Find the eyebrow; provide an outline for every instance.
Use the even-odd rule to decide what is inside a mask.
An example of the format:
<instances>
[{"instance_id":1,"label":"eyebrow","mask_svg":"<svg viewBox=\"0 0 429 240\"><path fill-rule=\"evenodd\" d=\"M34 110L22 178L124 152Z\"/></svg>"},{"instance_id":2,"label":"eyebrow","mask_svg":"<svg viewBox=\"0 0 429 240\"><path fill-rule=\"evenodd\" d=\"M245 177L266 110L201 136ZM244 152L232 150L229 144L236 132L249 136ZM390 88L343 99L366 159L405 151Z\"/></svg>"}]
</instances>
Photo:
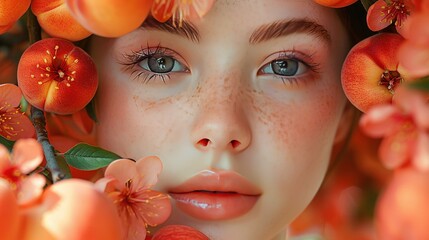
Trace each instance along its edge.
<instances>
[{"instance_id":1,"label":"eyebrow","mask_svg":"<svg viewBox=\"0 0 429 240\"><path fill-rule=\"evenodd\" d=\"M322 39L330 44L331 38L327 30L321 25L311 20L303 18L305 19L300 19L284 20L278 21L268 24L263 25L257 28L252 34L249 39L249 43L255 44L267 41L273 39L286 36L295 33L305 33L310 34Z\"/></svg>"},{"instance_id":2,"label":"eyebrow","mask_svg":"<svg viewBox=\"0 0 429 240\"><path fill-rule=\"evenodd\" d=\"M191 23L184 20L183 19L180 23L178 19L176 19L170 18L169 20L163 23L160 22L155 19L151 16L148 16L144 22L142 23L141 28L148 29L153 29L162 31L175 34L186 38L194 42L198 43L200 40L200 34L197 28Z\"/></svg>"}]
</instances>

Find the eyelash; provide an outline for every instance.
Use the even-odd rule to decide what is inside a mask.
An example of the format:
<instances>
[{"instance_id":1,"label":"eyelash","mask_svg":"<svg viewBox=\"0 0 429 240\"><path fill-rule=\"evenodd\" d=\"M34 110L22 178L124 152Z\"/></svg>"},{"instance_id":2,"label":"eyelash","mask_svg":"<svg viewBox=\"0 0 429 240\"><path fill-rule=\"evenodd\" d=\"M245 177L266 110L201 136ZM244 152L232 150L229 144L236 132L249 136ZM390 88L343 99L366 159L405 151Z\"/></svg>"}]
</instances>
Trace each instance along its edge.
<instances>
[{"instance_id":1,"label":"eyelash","mask_svg":"<svg viewBox=\"0 0 429 240\"><path fill-rule=\"evenodd\" d=\"M130 70L135 79L139 80L146 84L153 80L160 80L165 83L171 78L171 74L176 73L171 71L167 73L158 73L147 70L140 66L139 65L141 62L152 57L156 56L171 57L184 66L185 72L189 72L189 69L180 61L176 59L180 58L172 49L164 48L159 44L155 47L144 47L142 46L140 50L129 53L123 54L124 61L120 61L119 63L125 66L126 70ZM138 69L134 69L137 65Z\"/></svg>"},{"instance_id":2,"label":"eyelash","mask_svg":"<svg viewBox=\"0 0 429 240\"><path fill-rule=\"evenodd\" d=\"M180 61L176 59L180 58L177 53L170 49L162 47L159 43L156 47L144 47L142 46L140 50L129 53L123 55L125 61L119 63L124 65L126 69L131 71L131 75L134 75L134 78L139 80L146 84L153 80L157 81L160 80L164 83L171 79L171 74L178 73L172 71L165 73L158 73L151 71L145 69L139 65L141 62L152 57L157 56L171 57L185 68L185 72L189 72L189 69ZM271 75L281 80L285 84L299 84L302 80L303 76L285 76L274 73L266 73L262 72L265 67L266 66L277 60L294 60L308 68L312 73L316 74L320 73L320 64L312 61L312 55L308 55L297 51L294 49L290 51L284 50L271 55L278 54L275 58L258 69L258 75L264 74ZM138 69L135 69L137 65Z\"/></svg>"},{"instance_id":3,"label":"eyelash","mask_svg":"<svg viewBox=\"0 0 429 240\"><path fill-rule=\"evenodd\" d=\"M277 54L277 57L276 57L263 65L262 66L258 71L258 74L263 74L262 69L269 64L277 60L294 60L302 64L309 69L312 73L317 74L321 73L320 72L320 64L313 61L312 61L314 53L310 55L302 53L293 49L292 51L284 50L280 52L275 53L271 55ZM285 85L288 84L300 84L298 83L302 81L299 79L303 77L291 76L284 76L277 74L274 73L270 75L272 75L277 78L281 80ZM266 57L268 58L267 59L271 57Z\"/></svg>"}]
</instances>

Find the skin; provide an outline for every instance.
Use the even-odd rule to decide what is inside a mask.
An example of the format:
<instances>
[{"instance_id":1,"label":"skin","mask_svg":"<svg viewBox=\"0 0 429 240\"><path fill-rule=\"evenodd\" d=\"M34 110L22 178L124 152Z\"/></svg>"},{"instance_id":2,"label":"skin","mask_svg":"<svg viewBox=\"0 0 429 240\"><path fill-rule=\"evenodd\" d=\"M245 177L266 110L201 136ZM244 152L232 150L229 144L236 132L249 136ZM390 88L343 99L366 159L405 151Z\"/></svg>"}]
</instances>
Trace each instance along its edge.
<instances>
[{"instance_id":1,"label":"skin","mask_svg":"<svg viewBox=\"0 0 429 240\"><path fill-rule=\"evenodd\" d=\"M262 195L250 212L237 218L220 221L202 221L188 216L173 206L173 213L167 224L182 224L195 227L213 239L233 239L238 236L242 239L284 239L286 226L308 205L322 182L329 163L332 147L341 140L348 127L345 111L346 99L341 89L340 76L341 65L350 45L344 28L334 10L317 5L310 0L224 1L219 0L202 20L193 20L192 24L198 29L201 36L199 44L172 33L150 29L140 29L116 39L94 38L91 51L99 69L101 81L97 98L98 116L97 135L99 145L115 152L124 157L138 159L148 155L158 155L163 162L163 171L155 189L165 191L185 181L203 170L222 169L237 172L262 190ZM145 76L150 73L137 64L127 69L121 62L127 61L123 54L131 54L149 46L155 49L158 45L173 50L177 58L189 71L175 72L165 79L155 78L145 82ZM331 37L329 42L311 33L294 33L257 44L248 43L251 33L261 25L284 19L289 20L295 18L306 18L323 26ZM296 57L316 66L316 70L302 66L291 82L289 77L282 79L272 73L261 73L261 69L279 56L278 52L289 53L294 51ZM209 144L204 146L202 139L209 139ZM136 73L144 72L139 78Z\"/></svg>"}]
</instances>

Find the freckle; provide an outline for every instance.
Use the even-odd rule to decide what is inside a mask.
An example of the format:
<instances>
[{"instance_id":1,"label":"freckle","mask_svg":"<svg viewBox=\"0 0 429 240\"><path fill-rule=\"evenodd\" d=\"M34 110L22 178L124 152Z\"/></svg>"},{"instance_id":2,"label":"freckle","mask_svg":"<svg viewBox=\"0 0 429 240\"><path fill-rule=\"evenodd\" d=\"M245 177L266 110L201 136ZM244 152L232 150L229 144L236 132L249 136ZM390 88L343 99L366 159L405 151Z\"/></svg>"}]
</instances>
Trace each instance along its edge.
<instances>
[{"instance_id":1,"label":"freckle","mask_svg":"<svg viewBox=\"0 0 429 240\"><path fill-rule=\"evenodd\" d=\"M42 85L42 82L40 81L37 82L39 83L37 84Z\"/></svg>"},{"instance_id":2,"label":"freckle","mask_svg":"<svg viewBox=\"0 0 429 240\"><path fill-rule=\"evenodd\" d=\"M74 63L78 63L79 61L80 60L76 59L75 58Z\"/></svg>"},{"instance_id":3,"label":"freckle","mask_svg":"<svg viewBox=\"0 0 429 240\"><path fill-rule=\"evenodd\" d=\"M47 59L45 58L43 59L44 63L47 63Z\"/></svg>"},{"instance_id":4,"label":"freckle","mask_svg":"<svg viewBox=\"0 0 429 240\"><path fill-rule=\"evenodd\" d=\"M69 87L71 86L70 83L66 83L66 86Z\"/></svg>"},{"instance_id":5,"label":"freckle","mask_svg":"<svg viewBox=\"0 0 429 240\"><path fill-rule=\"evenodd\" d=\"M35 78L35 75L31 74L31 76L30 74L31 78Z\"/></svg>"}]
</instances>

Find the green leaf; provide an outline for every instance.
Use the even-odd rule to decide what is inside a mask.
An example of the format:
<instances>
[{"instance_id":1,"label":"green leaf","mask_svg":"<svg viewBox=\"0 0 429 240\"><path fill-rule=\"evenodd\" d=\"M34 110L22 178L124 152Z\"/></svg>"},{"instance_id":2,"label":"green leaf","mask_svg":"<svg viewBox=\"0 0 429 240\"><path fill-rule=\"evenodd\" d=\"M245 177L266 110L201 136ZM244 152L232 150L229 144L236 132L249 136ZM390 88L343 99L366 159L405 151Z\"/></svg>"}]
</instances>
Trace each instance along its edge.
<instances>
[{"instance_id":1,"label":"green leaf","mask_svg":"<svg viewBox=\"0 0 429 240\"><path fill-rule=\"evenodd\" d=\"M28 107L28 103L24 97L22 97L20 103L20 111L25 113L26 112Z\"/></svg>"},{"instance_id":2,"label":"green leaf","mask_svg":"<svg viewBox=\"0 0 429 240\"><path fill-rule=\"evenodd\" d=\"M122 158L116 154L98 147L97 147L82 143L79 143L64 154L65 159L68 164L78 169L85 170L93 170L101 168L106 166L113 161Z\"/></svg>"},{"instance_id":3,"label":"green leaf","mask_svg":"<svg viewBox=\"0 0 429 240\"><path fill-rule=\"evenodd\" d=\"M72 178L72 177L69 166L65 160L64 156L58 155L55 157L59 167L64 174L65 174L64 179Z\"/></svg>"},{"instance_id":4,"label":"green leaf","mask_svg":"<svg viewBox=\"0 0 429 240\"><path fill-rule=\"evenodd\" d=\"M362 5L363 5L367 12L369 10L367 9L377 1L375 0L361 0Z\"/></svg>"},{"instance_id":5,"label":"green leaf","mask_svg":"<svg viewBox=\"0 0 429 240\"><path fill-rule=\"evenodd\" d=\"M96 98L93 98L90 102L90 103L86 105L85 109L87 113L92 120L97 123L98 121L96 114L95 101L94 99Z\"/></svg>"},{"instance_id":6,"label":"green leaf","mask_svg":"<svg viewBox=\"0 0 429 240\"><path fill-rule=\"evenodd\" d=\"M429 91L429 76L427 76L411 81L413 82L408 82L408 86L411 88L425 91Z\"/></svg>"},{"instance_id":7,"label":"green leaf","mask_svg":"<svg viewBox=\"0 0 429 240\"><path fill-rule=\"evenodd\" d=\"M1 136L0 137L0 144L4 145L9 151L10 153L12 150L13 146L15 142L13 141L8 140L5 138Z\"/></svg>"}]
</instances>

